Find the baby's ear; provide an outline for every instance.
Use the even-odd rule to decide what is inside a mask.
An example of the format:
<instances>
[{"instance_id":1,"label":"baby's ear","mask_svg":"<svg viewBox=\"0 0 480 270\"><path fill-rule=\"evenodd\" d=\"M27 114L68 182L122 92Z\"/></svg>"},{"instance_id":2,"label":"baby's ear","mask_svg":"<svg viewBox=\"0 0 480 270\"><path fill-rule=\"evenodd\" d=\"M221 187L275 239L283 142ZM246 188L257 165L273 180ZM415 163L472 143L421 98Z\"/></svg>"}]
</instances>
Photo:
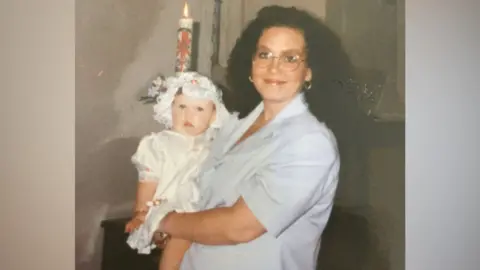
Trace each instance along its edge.
<instances>
[{"instance_id":1,"label":"baby's ear","mask_svg":"<svg viewBox=\"0 0 480 270\"><path fill-rule=\"evenodd\" d=\"M213 108L212 115L209 123L210 125L214 123L216 119L217 114L216 111L216 107L214 104Z\"/></svg>"}]
</instances>

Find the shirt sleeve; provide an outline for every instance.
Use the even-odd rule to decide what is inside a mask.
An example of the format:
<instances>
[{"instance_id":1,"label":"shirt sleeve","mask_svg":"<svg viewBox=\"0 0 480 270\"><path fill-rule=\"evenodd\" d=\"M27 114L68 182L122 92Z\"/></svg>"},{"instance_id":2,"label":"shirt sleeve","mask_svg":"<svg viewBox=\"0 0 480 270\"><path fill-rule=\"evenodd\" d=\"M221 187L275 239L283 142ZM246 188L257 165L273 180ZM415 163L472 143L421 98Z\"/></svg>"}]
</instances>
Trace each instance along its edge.
<instances>
[{"instance_id":1,"label":"shirt sleeve","mask_svg":"<svg viewBox=\"0 0 480 270\"><path fill-rule=\"evenodd\" d=\"M240 194L249 208L267 231L277 237L286 229L324 197L328 196L333 200L335 190L338 179L339 163L337 148L334 142L324 134L319 132L314 134L308 134L289 143L276 153L264 168L257 173L250 181L245 181L240 188Z\"/></svg>"},{"instance_id":2,"label":"shirt sleeve","mask_svg":"<svg viewBox=\"0 0 480 270\"><path fill-rule=\"evenodd\" d=\"M159 182L161 178L163 170L165 159L165 154L162 145L163 145L162 141L163 137L153 134L143 138L140 142L135 153L132 157L131 160L138 172L139 181L150 181Z\"/></svg>"}]
</instances>

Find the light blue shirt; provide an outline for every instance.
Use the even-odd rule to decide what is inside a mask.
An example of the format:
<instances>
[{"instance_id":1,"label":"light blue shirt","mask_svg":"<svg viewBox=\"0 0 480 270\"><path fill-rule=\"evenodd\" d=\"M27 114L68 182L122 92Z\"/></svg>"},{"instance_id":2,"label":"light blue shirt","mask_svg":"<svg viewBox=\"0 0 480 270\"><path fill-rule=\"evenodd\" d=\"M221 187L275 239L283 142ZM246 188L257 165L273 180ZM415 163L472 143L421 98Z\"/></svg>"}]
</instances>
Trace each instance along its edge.
<instances>
[{"instance_id":1,"label":"light blue shirt","mask_svg":"<svg viewBox=\"0 0 480 270\"><path fill-rule=\"evenodd\" d=\"M181 266L183 270L315 270L320 243L320 239L330 214L337 185L340 164L336 141L331 131L310 113L303 94L299 94L268 124L238 145L234 146L236 142L251 125L263 110L263 103L259 104L256 109L245 118L236 122L228 123L220 132L212 147L211 153L203 167L200 177L201 209L209 209L217 207L233 205L241 196L249 208L266 229L266 233L254 240L247 243L235 245L211 246L194 243L186 253Z\"/></svg>"}]
</instances>

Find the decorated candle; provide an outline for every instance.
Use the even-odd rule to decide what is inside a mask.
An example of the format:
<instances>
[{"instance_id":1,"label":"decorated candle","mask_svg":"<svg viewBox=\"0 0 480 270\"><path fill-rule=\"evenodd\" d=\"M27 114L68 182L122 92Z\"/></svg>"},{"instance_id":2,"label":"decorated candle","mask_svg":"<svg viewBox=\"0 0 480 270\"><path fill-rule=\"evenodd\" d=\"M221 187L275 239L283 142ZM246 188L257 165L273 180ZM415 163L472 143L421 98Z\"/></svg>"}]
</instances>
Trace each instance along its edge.
<instances>
[{"instance_id":1,"label":"decorated candle","mask_svg":"<svg viewBox=\"0 0 480 270\"><path fill-rule=\"evenodd\" d=\"M179 21L179 28L177 32L177 46L176 59L175 72L183 72L190 71L192 58L192 47L193 25L193 19L189 15L189 9L188 4L186 1L183 10L183 15Z\"/></svg>"}]
</instances>

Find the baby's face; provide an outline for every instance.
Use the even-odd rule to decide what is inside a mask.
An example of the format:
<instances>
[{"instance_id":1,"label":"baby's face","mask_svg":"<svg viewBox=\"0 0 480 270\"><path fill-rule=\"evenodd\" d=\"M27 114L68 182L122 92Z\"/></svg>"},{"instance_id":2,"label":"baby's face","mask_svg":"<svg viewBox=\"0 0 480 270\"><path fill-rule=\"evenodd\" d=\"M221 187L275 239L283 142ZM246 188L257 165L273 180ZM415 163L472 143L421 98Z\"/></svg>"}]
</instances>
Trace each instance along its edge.
<instances>
[{"instance_id":1,"label":"baby's face","mask_svg":"<svg viewBox=\"0 0 480 270\"><path fill-rule=\"evenodd\" d=\"M212 122L215 120L215 105L211 100L207 99L192 98L183 94L178 94L175 98L172 105L172 126L173 130L185 135L196 136L201 134L207 130Z\"/></svg>"}]
</instances>

